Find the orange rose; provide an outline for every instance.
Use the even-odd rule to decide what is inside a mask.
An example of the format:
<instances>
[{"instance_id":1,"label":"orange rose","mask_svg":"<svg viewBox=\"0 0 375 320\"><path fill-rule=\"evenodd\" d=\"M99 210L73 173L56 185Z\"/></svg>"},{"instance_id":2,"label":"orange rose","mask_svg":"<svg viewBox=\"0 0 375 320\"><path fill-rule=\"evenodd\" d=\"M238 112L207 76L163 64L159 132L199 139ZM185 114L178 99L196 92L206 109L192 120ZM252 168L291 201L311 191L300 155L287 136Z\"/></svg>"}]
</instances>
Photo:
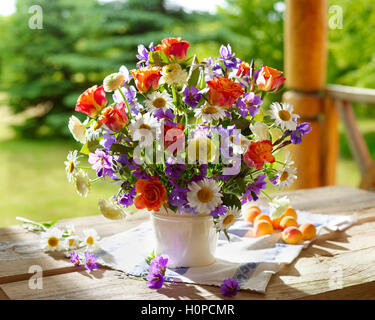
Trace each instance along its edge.
<instances>
[{"instance_id":1,"label":"orange rose","mask_svg":"<svg viewBox=\"0 0 375 320\"><path fill-rule=\"evenodd\" d=\"M220 106L226 108L230 108L235 102L244 92L242 86L238 83L236 83L229 79L225 77L217 77L207 82L207 84L209 87L209 102L214 105Z\"/></svg>"},{"instance_id":2,"label":"orange rose","mask_svg":"<svg viewBox=\"0 0 375 320\"><path fill-rule=\"evenodd\" d=\"M249 74L250 70L250 65L246 62L241 62L238 69L236 76L238 77L242 77L248 74Z\"/></svg>"},{"instance_id":3,"label":"orange rose","mask_svg":"<svg viewBox=\"0 0 375 320\"><path fill-rule=\"evenodd\" d=\"M160 72L161 68L159 67L153 67L149 66L144 68L131 70L131 74L132 74L135 80L136 85L139 91L143 93L147 92L151 87L155 90L158 89L159 85L159 80L162 76Z\"/></svg>"},{"instance_id":4,"label":"orange rose","mask_svg":"<svg viewBox=\"0 0 375 320\"><path fill-rule=\"evenodd\" d=\"M106 96L103 86L98 87L95 85L88 89L83 93L79 97L76 104L75 111L84 113L93 118L104 108L107 103Z\"/></svg>"},{"instance_id":5,"label":"orange rose","mask_svg":"<svg viewBox=\"0 0 375 320\"><path fill-rule=\"evenodd\" d=\"M271 141L267 140L263 140L263 141L254 142L254 141L251 142L247 150L244 155L244 160L246 164L250 167L258 169L262 168L266 162L272 163L276 160L272 154L273 147Z\"/></svg>"},{"instance_id":6,"label":"orange rose","mask_svg":"<svg viewBox=\"0 0 375 320\"><path fill-rule=\"evenodd\" d=\"M148 180L142 179L137 180L135 184L135 189L138 194L134 200L135 207L138 209L142 209L147 208L148 211L159 211L160 208L167 199L167 192L164 186L157 177L153 177L152 180Z\"/></svg>"},{"instance_id":7,"label":"orange rose","mask_svg":"<svg viewBox=\"0 0 375 320\"><path fill-rule=\"evenodd\" d=\"M112 105L104 109L101 115L98 119L98 122L100 122L104 124L111 130L115 132L118 132L125 127L128 123L128 118L125 111L125 104L126 103L122 102L113 107Z\"/></svg>"},{"instance_id":8,"label":"orange rose","mask_svg":"<svg viewBox=\"0 0 375 320\"><path fill-rule=\"evenodd\" d=\"M185 59L187 52L188 47L190 46L188 42L184 40L181 41L181 37L177 37L179 38L166 38L161 41L162 43L156 46L155 50L159 51L163 51L170 59L172 55L173 56L178 59L181 60Z\"/></svg>"},{"instance_id":9,"label":"orange rose","mask_svg":"<svg viewBox=\"0 0 375 320\"><path fill-rule=\"evenodd\" d=\"M286 79L286 78L281 76L282 72L280 71L263 65L259 73L257 78L256 83L259 89L265 91L278 90L279 88L283 83Z\"/></svg>"}]
</instances>

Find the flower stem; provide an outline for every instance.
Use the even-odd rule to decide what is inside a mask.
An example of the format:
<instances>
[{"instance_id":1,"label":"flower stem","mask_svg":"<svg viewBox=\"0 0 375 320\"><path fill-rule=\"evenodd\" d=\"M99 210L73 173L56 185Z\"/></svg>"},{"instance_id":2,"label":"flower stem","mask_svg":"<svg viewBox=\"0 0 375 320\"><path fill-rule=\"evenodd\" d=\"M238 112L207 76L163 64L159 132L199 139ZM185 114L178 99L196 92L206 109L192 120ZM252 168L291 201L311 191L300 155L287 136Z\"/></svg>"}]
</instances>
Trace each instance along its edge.
<instances>
[{"instance_id":1,"label":"flower stem","mask_svg":"<svg viewBox=\"0 0 375 320\"><path fill-rule=\"evenodd\" d=\"M261 193L264 195L272 202L274 200L263 190L261 190Z\"/></svg>"},{"instance_id":2,"label":"flower stem","mask_svg":"<svg viewBox=\"0 0 375 320\"><path fill-rule=\"evenodd\" d=\"M128 112L130 120L131 118L132 120L132 117L130 107L126 98L124 94L121 89L122 88L118 88L118 90L122 96L126 105Z\"/></svg>"},{"instance_id":3,"label":"flower stem","mask_svg":"<svg viewBox=\"0 0 375 320\"><path fill-rule=\"evenodd\" d=\"M175 106L177 107L178 102L177 98L176 89L174 85L172 85L172 92Z\"/></svg>"}]
</instances>

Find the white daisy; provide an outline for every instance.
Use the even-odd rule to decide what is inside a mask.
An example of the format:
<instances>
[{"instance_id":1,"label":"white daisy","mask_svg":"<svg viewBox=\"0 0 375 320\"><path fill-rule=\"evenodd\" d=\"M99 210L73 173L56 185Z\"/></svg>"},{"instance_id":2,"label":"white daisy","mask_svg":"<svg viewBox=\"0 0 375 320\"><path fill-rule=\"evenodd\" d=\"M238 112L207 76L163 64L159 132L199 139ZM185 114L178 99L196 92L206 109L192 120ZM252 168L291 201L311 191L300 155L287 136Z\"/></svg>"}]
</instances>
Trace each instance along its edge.
<instances>
[{"instance_id":1,"label":"white daisy","mask_svg":"<svg viewBox=\"0 0 375 320\"><path fill-rule=\"evenodd\" d=\"M65 249L69 251L77 249L80 247L80 242L81 242L78 236L76 235L72 235L64 239L64 245Z\"/></svg>"},{"instance_id":2,"label":"white daisy","mask_svg":"<svg viewBox=\"0 0 375 320\"><path fill-rule=\"evenodd\" d=\"M279 189L281 190L287 188L285 187L289 187L297 178L297 174L296 176L297 169L294 167L289 166L285 166L278 174L277 184L279 185Z\"/></svg>"},{"instance_id":3,"label":"white daisy","mask_svg":"<svg viewBox=\"0 0 375 320\"><path fill-rule=\"evenodd\" d=\"M221 197L220 188L216 182L212 179L205 178L198 182L193 182L188 185L187 199L190 206L196 208L196 211L201 214L208 214L212 211L222 203Z\"/></svg>"},{"instance_id":4,"label":"white daisy","mask_svg":"<svg viewBox=\"0 0 375 320\"><path fill-rule=\"evenodd\" d=\"M126 216L124 210L117 205L112 201L107 201L102 199L98 201L98 203L99 209L103 216L111 220L116 220L124 218Z\"/></svg>"},{"instance_id":5,"label":"white daisy","mask_svg":"<svg viewBox=\"0 0 375 320\"><path fill-rule=\"evenodd\" d=\"M75 177L76 189L78 194L82 197L86 197L90 190L90 183L89 178L87 173L81 169L73 176Z\"/></svg>"},{"instance_id":6,"label":"white daisy","mask_svg":"<svg viewBox=\"0 0 375 320\"><path fill-rule=\"evenodd\" d=\"M294 161L292 160L290 151L287 151L285 155L284 164L284 166L292 166L294 163Z\"/></svg>"},{"instance_id":7,"label":"white daisy","mask_svg":"<svg viewBox=\"0 0 375 320\"><path fill-rule=\"evenodd\" d=\"M293 114L293 108L292 104L275 102L270 105L271 111L271 118L275 119L275 125L287 130L296 130L297 124L295 120L300 117L297 114Z\"/></svg>"},{"instance_id":8,"label":"white daisy","mask_svg":"<svg viewBox=\"0 0 375 320\"><path fill-rule=\"evenodd\" d=\"M247 151L251 141L241 134L238 134L240 135L230 137L230 140L233 144L233 152L236 154L242 154L246 152Z\"/></svg>"},{"instance_id":9,"label":"white daisy","mask_svg":"<svg viewBox=\"0 0 375 320\"><path fill-rule=\"evenodd\" d=\"M223 215L219 216L219 220L217 221L216 228L218 231L225 230L226 230L240 217L241 213L240 209L237 208L233 206L234 207L228 207L227 212Z\"/></svg>"},{"instance_id":10,"label":"white daisy","mask_svg":"<svg viewBox=\"0 0 375 320\"><path fill-rule=\"evenodd\" d=\"M97 247L97 242L100 238L96 231L97 230L90 228L92 229L87 229L83 230L84 236L83 243L91 250L95 250Z\"/></svg>"},{"instance_id":11,"label":"white daisy","mask_svg":"<svg viewBox=\"0 0 375 320\"><path fill-rule=\"evenodd\" d=\"M77 149L73 151L69 151L67 158L67 161L64 161L64 163L66 167L67 178L69 182L73 182L75 178L75 174L76 174L78 170L78 166L80 162L78 160L79 158Z\"/></svg>"},{"instance_id":12,"label":"white daisy","mask_svg":"<svg viewBox=\"0 0 375 320\"><path fill-rule=\"evenodd\" d=\"M57 228L53 227L44 232L41 237L41 241L42 249L45 251L59 251L63 249L63 245L62 236L63 235L62 231Z\"/></svg>"},{"instance_id":13,"label":"white daisy","mask_svg":"<svg viewBox=\"0 0 375 320\"><path fill-rule=\"evenodd\" d=\"M277 198L273 199L269 204L270 210L270 218L272 219L276 219L282 216L283 213L288 209L290 205L290 201L287 196L283 196L285 197Z\"/></svg>"},{"instance_id":14,"label":"white daisy","mask_svg":"<svg viewBox=\"0 0 375 320\"><path fill-rule=\"evenodd\" d=\"M128 127L132 136L134 141L140 141L140 147L148 146L152 145L155 138L156 133L156 129L159 125L157 120L152 114L147 113L144 115L138 114L136 118L132 120L131 124Z\"/></svg>"},{"instance_id":15,"label":"white daisy","mask_svg":"<svg viewBox=\"0 0 375 320\"><path fill-rule=\"evenodd\" d=\"M177 84L178 85L183 85L187 83L187 80L188 74L186 70L183 70L179 64L170 64L163 67L161 72L162 76L160 80L161 84L165 83L169 85Z\"/></svg>"},{"instance_id":16,"label":"white daisy","mask_svg":"<svg viewBox=\"0 0 375 320\"><path fill-rule=\"evenodd\" d=\"M144 101L148 111L152 112L158 109L162 109L164 112L168 109L174 109L173 98L166 92L161 92L155 91L153 92L146 97L149 98Z\"/></svg>"},{"instance_id":17,"label":"white daisy","mask_svg":"<svg viewBox=\"0 0 375 320\"><path fill-rule=\"evenodd\" d=\"M71 116L69 119L68 127L71 133L75 140L82 143L82 144L86 143L86 128L84 123L80 123L82 122L77 118L75 116Z\"/></svg>"},{"instance_id":18,"label":"white daisy","mask_svg":"<svg viewBox=\"0 0 375 320\"><path fill-rule=\"evenodd\" d=\"M254 135L255 142L256 141L269 140L270 138L269 127L263 122L258 121L254 123L256 124L250 124L250 129Z\"/></svg>"},{"instance_id":19,"label":"white daisy","mask_svg":"<svg viewBox=\"0 0 375 320\"><path fill-rule=\"evenodd\" d=\"M219 120L225 118L226 115L224 109L220 108L222 107L206 104L202 106L201 107L194 110L195 116L195 117L200 118L204 121L202 122L208 122L212 120Z\"/></svg>"}]
</instances>

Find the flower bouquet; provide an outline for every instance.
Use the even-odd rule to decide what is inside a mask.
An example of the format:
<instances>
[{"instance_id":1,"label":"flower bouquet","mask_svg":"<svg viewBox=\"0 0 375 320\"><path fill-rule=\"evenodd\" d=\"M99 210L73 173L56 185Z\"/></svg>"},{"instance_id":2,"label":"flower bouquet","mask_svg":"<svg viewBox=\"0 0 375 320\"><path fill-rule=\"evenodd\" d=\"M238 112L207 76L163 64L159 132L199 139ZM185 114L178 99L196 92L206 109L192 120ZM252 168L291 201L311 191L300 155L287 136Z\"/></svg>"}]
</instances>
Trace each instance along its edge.
<instances>
[{"instance_id":1,"label":"flower bouquet","mask_svg":"<svg viewBox=\"0 0 375 320\"><path fill-rule=\"evenodd\" d=\"M290 104L274 102L269 106L263 103L266 92L276 92L285 80L281 71L263 65L259 68L235 57L229 44L220 48L220 57L199 60L197 56L187 56L189 43L179 38L166 38L158 45L138 45L138 67L129 71L124 65L119 71L106 77L101 86L94 85L79 96L75 110L88 116L83 122L74 116L69 119L69 128L74 138L83 145L80 151L71 151L65 164L68 180L76 185L78 194L85 197L93 184L104 180L118 185L118 191L110 200L99 200L99 209L104 216L110 219L124 218L131 211L126 208L134 205L136 209L147 209L151 214L155 233L156 249L159 254L168 254L173 266L183 267L208 265L214 261L214 253L218 233L222 231L229 239L227 230L240 216L241 206L251 201L256 201L261 192L269 198L272 218L279 218L289 204L286 198L272 200L265 192L267 180L281 188L288 186L296 179L296 170L288 153L284 161L276 160L275 153L290 144L298 144L311 129L308 123L298 123L298 118ZM91 168L81 167L79 159L87 155ZM96 171L96 178L88 176L89 169ZM113 102L108 100L110 92Z\"/></svg>"}]
</instances>

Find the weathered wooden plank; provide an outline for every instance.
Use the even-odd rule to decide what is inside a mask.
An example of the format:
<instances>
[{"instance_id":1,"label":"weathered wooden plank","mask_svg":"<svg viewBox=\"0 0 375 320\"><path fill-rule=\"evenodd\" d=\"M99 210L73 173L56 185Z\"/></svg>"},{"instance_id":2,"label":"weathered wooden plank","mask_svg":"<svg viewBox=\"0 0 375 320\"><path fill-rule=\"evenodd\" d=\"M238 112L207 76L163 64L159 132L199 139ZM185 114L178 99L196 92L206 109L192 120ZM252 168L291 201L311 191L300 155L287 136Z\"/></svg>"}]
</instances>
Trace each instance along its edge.
<instances>
[{"instance_id":1,"label":"weathered wooden plank","mask_svg":"<svg viewBox=\"0 0 375 320\"><path fill-rule=\"evenodd\" d=\"M329 84L326 88L325 92L328 97L335 99L343 100L352 102L356 102L370 104L375 104L375 89L361 88L341 85L337 85Z\"/></svg>"}]
</instances>

